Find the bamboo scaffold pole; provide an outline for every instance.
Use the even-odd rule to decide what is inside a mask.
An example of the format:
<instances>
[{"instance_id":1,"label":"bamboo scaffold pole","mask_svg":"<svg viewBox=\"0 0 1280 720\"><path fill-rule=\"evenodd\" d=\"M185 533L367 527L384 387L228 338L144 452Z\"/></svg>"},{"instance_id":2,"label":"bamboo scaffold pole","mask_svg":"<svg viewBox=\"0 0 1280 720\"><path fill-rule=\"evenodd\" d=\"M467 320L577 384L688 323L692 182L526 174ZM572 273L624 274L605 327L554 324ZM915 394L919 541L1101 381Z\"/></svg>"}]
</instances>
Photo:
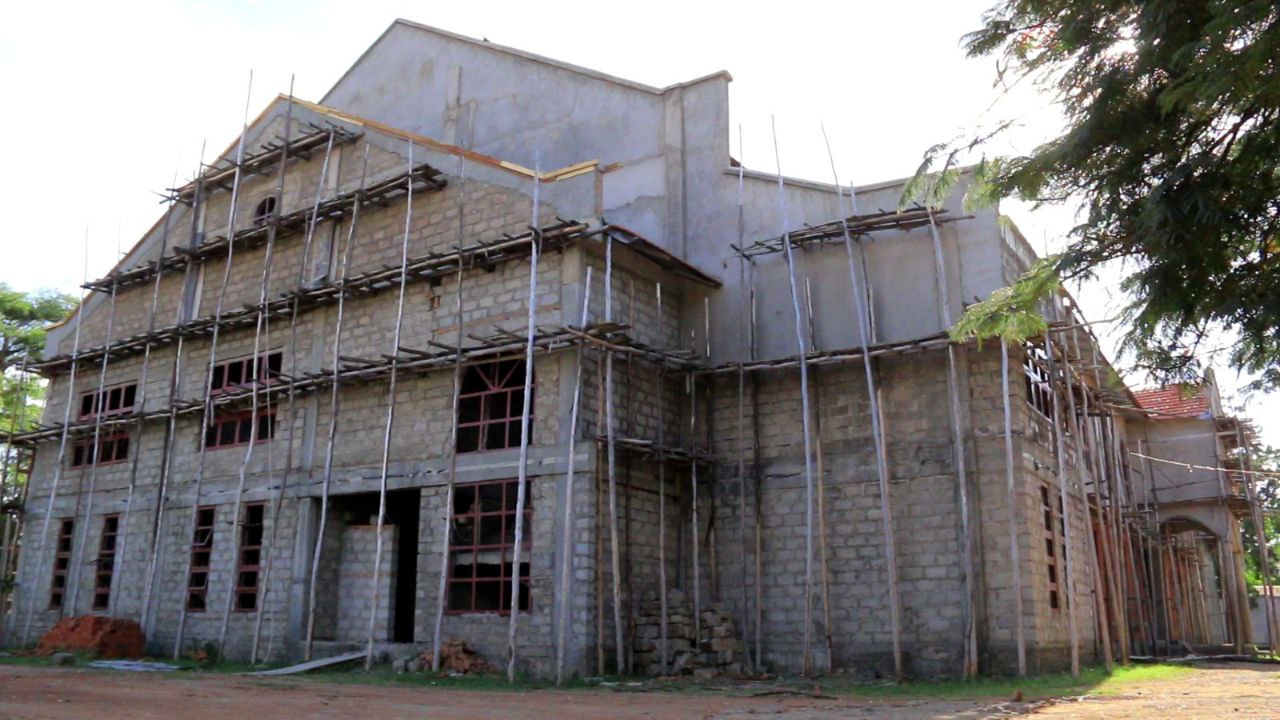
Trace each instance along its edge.
<instances>
[{"instance_id":1,"label":"bamboo scaffold pole","mask_svg":"<svg viewBox=\"0 0 1280 720\"><path fill-rule=\"evenodd\" d=\"M333 462L336 443L337 425L341 407L340 399L341 381L340 367L346 293L342 292L338 298L333 336L333 346L330 359L334 372L334 380L330 388L329 407L329 419L322 473L321 498L316 537L312 550L311 564L307 579L307 620L304 650L304 660L311 661L313 651L317 597L317 579L327 527L328 508L333 477ZM339 271L339 284L344 284L350 267L356 242L363 199L357 194ZM367 176L370 145L365 143L358 189L363 190Z\"/></svg>"},{"instance_id":2,"label":"bamboo scaffold pole","mask_svg":"<svg viewBox=\"0 0 1280 720\"><path fill-rule=\"evenodd\" d=\"M155 607L153 596L159 563L160 547L164 544L161 532L165 515L168 481L172 474L173 444L176 433L178 410L175 402L182 377L185 338L179 337L175 345L169 381L165 430L162 438L158 477L151 515L150 531L148 537L147 560L138 621L145 635L149 634L152 611ZM191 203L191 224L189 245L194 247L202 236L206 214L203 175L206 144L202 143L196 170L196 187ZM196 265L186 265L183 275L184 286L193 287L197 277ZM174 303L174 323L183 319L184 302ZM145 407L139 421L140 427L145 419Z\"/></svg>"},{"instance_id":3,"label":"bamboo scaffold pole","mask_svg":"<svg viewBox=\"0 0 1280 720\"><path fill-rule=\"evenodd\" d=\"M511 582L511 606L509 610L507 676L509 682L514 682L517 657L517 636L520 600L520 568L524 538L524 518L526 503L528 476L528 457L531 431L530 420L532 407L533 373L537 310L537 277L539 268L540 240L539 206L541 183L540 155L538 155L533 176L533 194L530 226L535 235L530 250L527 322L524 358L525 365L521 425L521 438L518 463L517 495ZM615 542L614 561L615 565L614 582L618 582L616 567L617 559ZM609 302L609 293L606 288L606 307ZM619 614L615 604L615 617Z\"/></svg>"},{"instance_id":4,"label":"bamboo scaffold pole","mask_svg":"<svg viewBox=\"0 0 1280 720\"><path fill-rule=\"evenodd\" d=\"M144 437L144 414L139 413L134 429L131 450L132 455L122 528L117 555L121 570L129 557L127 550L132 533L130 529ZM144 347L136 395L136 407L145 411L150 370L152 343L149 338L156 328L156 319L159 308L159 293L162 279L167 275L162 269L156 273L153 283L148 318L148 340ZM169 198L162 227L160 246L156 256L158 262L164 257L168 247L171 222L174 211L176 199ZM113 593L108 613L113 614L115 593ZM175 168L172 185L177 185L178 168ZM145 577L146 569L144 564L143 572Z\"/></svg>"},{"instance_id":5,"label":"bamboo scaffold pole","mask_svg":"<svg viewBox=\"0 0 1280 720\"><path fill-rule=\"evenodd\" d=\"M691 580L693 594L694 634L695 638L701 638L701 591L699 495L698 490L698 468L696 462L690 464L690 500ZM685 389L689 407L689 447L693 447L696 436L697 395L696 374L690 371L686 377ZM690 330L690 352L696 347L693 331Z\"/></svg>"},{"instance_id":6,"label":"bamboo scaffold pole","mask_svg":"<svg viewBox=\"0 0 1280 720\"><path fill-rule=\"evenodd\" d=\"M383 532L385 524L389 464L392 432L395 418L396 396L407 273L408 251L413 219L413 184L411 179L406 182L406 206L401 253L399 287L397 298L397 306L391 348L391 363L388 383L386 417L382 444L379 480L379 499L375 541L375 558L370 584L370 617L367 630L364 666L367 671L372 667L374 656L373 650L378 614L377 610L379 599L381 567L383 551ZM408 143L408 168L413 169L414 145L411 139Z\"/></svg>"},{"instance_id":7,"label":"bamboo scaffold pole","mask_svg":"<svg viewBox=\"0 0 1280 720\"><path fill-rule=\"evenodd\" d=\"M556 667L556 684L561 686L565 680L568 628L571 617L572 594L570 590L574 555L573 529L574 521L573 509L574 477L576 469L578 422L580 408L585 348L579 345L575 354L575 373L569 426L564 508L561 520L561 562L558 591L559 613L557 632ZM586 328L589 320L590 291L592 276L592 267L588 266L585 274L580 326ZM661 564L662 549L659 549L660 574L665 574ZM659 486L659 503L665 490Z\"/></svg>"},{"instance_id":8,"label":"bamboo scaffold pole","mask_svg":"<svg viewBox=\"0 0 1280 720\"><path fill-rule=\"evenodd\" d=\"M1015 460L1013 438L1009 374L1010 376L1009 348L1006 340L1001 337L1001 372L1004 427L1004 439L1007 495L1008 503L1009 547L1012 584L1018 675L1025 678L1027 672L1026 649L1024 627L1020 548L1018 540L1018 496L1015 483Z\"/></svg>"},{"instance_id":9,"label":"bamboo scaffold pole","mask_svg":"<svg viewBox=\"0 0 1280 720\"><path fill-rule=\"evenodd\" d=\"M947 381L953 451L957 480L962 539L961 546L965 585L964 678L975 678L978 672L976 612L977 598L972 528L965 446L960 406L960 388L955 345L949 343L946 348L947 356ZM939 314L944 328L952 328L952 321L945 258L940 234L932 206L925 205L932 242L938 291Z\"/></svg>"},{"instance_id":10,"label":"bamboo scaffold pole","mask_svg":"<svg viewBox=\"0 0 1280 720\"><path fill-rule=\"evenodd\" d=\"M668 671L669 633L668 596L666 521L666 460L660 449L656 457L658 486L658 561L659 587L659 671L665 676ZM665 448L667 387L665 366L658 366L658 376L656 437L659 448ZM660 281L655 284L655 291L658 341L660 346L666 343L665 323L663 313L662 285Z\"/></svg>"},{"instance_id":11,"label":"bamboo scaffold pole","mask_svg":"<svg viewBox=\"0 0 1280 720\"><path fill-rule=\"evenodd\" d=\"M102 420L106 410L105 390L109 353L104 353L99 369L97 386L93 393L91 408L94 416L94 428L90 447L85 450L84 458L89 465L87 489L82 486L78 488L77 505L84 499L85 508L83 522L77 521L80 539L73 548L71 574L69 581L69 599L64 605L76 614L81 566L86 563L85 558L89 537L88 528L92 521L94 504L96 499L97 471L101 463L102 429ZM118 285L113 282L108 293L108 313L105 344L108 349L112 344L116 316Z\"/></svg>"},{"instance_id":12,"label":"bamboo scaffold pole","mask_svg":"<svg viewBox=\"0 0 1280 720\"><path fill-rule=\"evenodd\" d=\"M753 527L753 568L754 572L753 633L755 655L753 663L756 670L763 668L763 478L761 459L760 393L757 377L753 372L749 377L751 392L752 416L752 467L754 498ZM755 293L755 266L753 260L747 259L749 298L749 359L754 362L757 352L757 307ZM741 362L738 368L739 375L744 372Z\"/></svg>"},{"instance_id":13,"label":"bamboo scaffold pole","mask_svg":"<svg viewBox=\"0 0 1280 720\"><path fill-rule=\"evenodd\" d=\"M818 551L820 560L821 600L823 616L823 649L826 664L821 668L821 672L830 672L833 668L833 646L830 589L830 575L828 559L828 543L825 506L825 467L822 437L822 423L821 396L818 386L819 368L811 368L814 384L812 401L814 409L814 447L816 459L816 511L818 522ZM805 303L808 331L812 346L816 349L819 345L818 340L810 279L806 277L804 282L805 288Z\"/></svg>"},{"instance_id":14,"label":"bamboo scaffold pole","mask_svg":"<svg viewBox=\"0 0 1280 720\"><path fill-rule=\"evenodd\" d=\"M800 363L801 398L805 485L805 516L806 520L803 631L803 647L802 666L804 675L811 675L811 651L814 536L814 481L812 455L811 417L809 383L808 345L803 322L792 244L789 235L790 227L776 134L776 122L771 118L777 175L778 198L783 236L783 241L794 320L794 327Z\"/></svg>"},{"instance_id":15,"label":"bamboo scaffold pole","mask_svg":"<svg viewBox=\"0 0 1280 720\"><path fill-rule=\"evenodd\" d=\"M1053 390L1052 406L1055 442L1057 453L1057 478L1059 486L1059 500L1061 507L1064 564L1067 580L1067 594L1068 635L1070 646L1071 672L1074 680L1080 677L1079 634L1076 614L1077 610L1076 583L1070 512L1071 508L1066 467L1066 449L1062 424L1063 409L1059 391ZM1050 333L1045 333L1045 348L1051 386L1056 375L1053 342ZM1070 386L1063 382L1067 393L1071 392Z\"/></svg>"},{"instance_id":16,"label":"bamboo scaffold pole","mask_svg":"<svg viewBox=\"0 0 1280 720\"><path fill-rule=\"evenodd\" d=\"M458 421L463 370L461 349L464 331L464 264L460 263L456 275L455 321L456 327L454 346L457 352L453 365L451 381L451 413L450 434L446 451L448 458L448 470L441 545L441 562L438 580L432 644L432 672L440 670L444 612L447 598L450 545L452 529L452 516L456 489ZM464 238L466 173L464 158L458 155L458 247L462 247Z\"/></svg>"},{"instance_id":17,"label":"bamboo scaffold pole","mask_svg":"<svg viewBox=\"0 0 1280 720\"><path fill-rule=\"evenodd\" d=\"M1069 355L1064 344L1063 349L1062 368L1068 404L1068 420L1075 459L1076 473L1083 504L1083 513L1085 521L1086 548L1093 585L1095 620L1100 635L1105 665L1108 673L1115 669L1104 592L1105 577L1099 565L1098 551L1095 544L1093 513L1086 484L1086 448L1082 442L1080 423L1075 400L1075 382L1072 378L1072 370ZM1062 478L1065 485L1067 478Z\"/></svg>"},{"instance_id":18,"label":"bamboo scaffold pole","mask_svg":"<svg viewBox=\"0 0 1280 720\"><path fill-rule=\"evenodd\" d=\"M19 391L14 397L14 402L9 415L10 422L8 434L4 446L3 457L0 461L0 522L4 525L3 536L0 540L0 644L7 644L9 632L8 619L9 599L12 586L11 561L20 532L18 527L21 517L20 512L11 516L4 508L10 487L9 482L12 476L15 483L17 475L21 472L20 463L14 461L14 450L13 437L16 433L27 408L29 378L27 371L28 358L24 354L17 376Z\"/></svg>"},{"instance_id":19,"label":"bamboo scaffold pole","mask_svg":"<svg viewBox=\"0 0 1280 720\"><path fill-rule=\"evenodd\" d=\"M196 478L193 485L192 527L199 512L203 482L206 471L207 444L205 436L213 415L212 382L217 360L220 320L230 279L234 254L234 243L228 245L222 280L215 308L215 323L211 337L208 363L202 391L203 395L202 418L197 439L200 449L198 456ZM245 138L247 132L249 104L252 90L252 74L251 70L241 130L236 152L236 168L228 211L227 235L234 238L237 211L243 174L240 167L243 162ZM184 638L187 604L186 594L182 593L179 608L178 624L174 642L173 655L175 659L180 657ZM185 582L190 574L192 554L187 552L181 582ZM238 527L239 517L233 517L232 528Z\"/></svg>"},{"instance_id":20,"label":"bamboo scaffold pole","mask_svg":"<svg viewBox=\"0 0 1280 720\"><path fill-rule=\"evenodd\" d=\"M747 507L745 403L745 373L742 363L738 363L736 377L736 469L738 485L738 539L740 562L740 599L742 616L741 639L744 649L750 649L750 623L748 592ZM740 248L745 240L744 178L742 130L740 124L738 128L739 142L737 185L737 243ZM746 285L745 266L747 261L741 254L738 258L740 318L742 325L742 336L750 341L749 334L744 326L749 322L750 308L750 296ZM665 658L666 652L666 621L664 615L662 632L663 674L666 672ZM746 662L745 667L748 672L753 671L752 653L744 652Z\"/></svg>"},{"instance_id":21,"label":"bamboo scaffold pole","mask_svg":"<svg viewBox=\"0 0 1280 720\"><path fill-rule=\"evenodd\" d=\"M71 410L74 403L79 348L86 295L82 289L77 309L73 340L72 362L68 373L63 425L50 492L35 553L35 566L38 570L33 577L45 577L43 557L47 546L48 533L63 469ZM38 584L33 582L31 590L28 594L28 605L22 635L21 643L24 647L30 643L30 633L35 607L38 601ZM88 272L88 230L86 227L85 238L85 255L83 275L87 282Z\"/></svg>"},{"instance_id":22,"label":"bamboo scaffold pole","mask_svg":"<svg viewBox=\"0 0 1280 720\"><path fill-rule=\"evenodd\" d=\"M624 630L622 619L621 594L620 544L618 534L617 490L614 398L613 353L605 349L605 399L608 496L612 614L614 623L616 672L620 676L626 675L625 659ZM611 236L606 236L605 241L604 312L606 324L613 322L612 297L613 242Z\"/></svg>"},{"instance_id":23,"label":"bamboo scaffold pole","mask_svg":"<svg viewBox=\"0 0 1280 720\"><path fill-rule=\"evenodd\" d=\"M887 454L879 391L875 378L873 359L870 354L872 308L868 300L869 287L865 289L865 258L863 265L863 283L859 283L859 274L855 260L853 234L842 220L842 233L849 273L854 315L856 319L870 411L881 507L882 523L890 613L893 655L896 681L902 682L905 678L901 644L901 630L899 584L896 556L896 541L892 516ZM831 165L839 203L843 206L843 189L840 183L829 141L823 127L823 136ZM856 197L851 185L849 199L852 212L856 215L858 211Z\"/></svg>"},{"instance_id":24,"label":"bamboo scaffold pole","mask_svg":"<svg viewBox=\"0 0 1280 720\"><path fill-rule=\"evenodd\" d=\"M260 580L250 658L251 664L257 664L263 622L268 611L276 545L281 523L280 517L293 466L295 394L289 393L285 409L285 459L280 478L271 494L269 520L271 529L267 536L264 567ZM295 287L301 289L306 286L321 198L328 180L335 141L335 132L330 130L314 200L304 239ZM276 234L274 226L268 232L265 266L259 303L259 319L265 339L262 345L269 348L271 315L267 311ZM295 295L289 317L289 350L290 374L300 375L297 330L301 298ZM255 371L254 388L265 379L263 408L265 412L271 413L272 378L267 377L270 369L262 369L259 349L255 348L253 364ZM292 103L286 106L286 132L279 172L276 207L282 207L284 188L284 169L290 137ZM267 445L266 466L269 480L274 468L274 443ZM276 624L272 622L268 640L267 658L273 654ZM247 470L254 443L246 451L246 462L241 466ZM271 420L273 434L278 428L273 415ZM255 397L252 406L256 415L257 405ZM341 173L335 172L335 187ZM243 494L237 491L237 502Z\"/></svg>"}]
</instances>

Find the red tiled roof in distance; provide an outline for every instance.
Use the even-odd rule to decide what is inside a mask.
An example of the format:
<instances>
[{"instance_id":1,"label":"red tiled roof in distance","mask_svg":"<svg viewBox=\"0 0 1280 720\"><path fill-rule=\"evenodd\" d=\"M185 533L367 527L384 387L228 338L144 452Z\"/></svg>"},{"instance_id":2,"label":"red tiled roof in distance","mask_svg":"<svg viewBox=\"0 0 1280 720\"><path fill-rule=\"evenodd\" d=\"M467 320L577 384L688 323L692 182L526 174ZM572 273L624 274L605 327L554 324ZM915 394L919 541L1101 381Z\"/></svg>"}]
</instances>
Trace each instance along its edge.
<instances>
[{"instance_id":1,"label":"red tiled roof in distance","mask_svg":"<svg viewBox=\"0 0 1280 720\"><path fill-rule=\"evenodd\" d=\"M1203 386L1184 384L1165 387L1136 390L1134 394L1140 408L1155 413L1154 419L1175 417L1180 418L1210 418L1210 410L1208 401Z\"/></svg>"}]
</instances>

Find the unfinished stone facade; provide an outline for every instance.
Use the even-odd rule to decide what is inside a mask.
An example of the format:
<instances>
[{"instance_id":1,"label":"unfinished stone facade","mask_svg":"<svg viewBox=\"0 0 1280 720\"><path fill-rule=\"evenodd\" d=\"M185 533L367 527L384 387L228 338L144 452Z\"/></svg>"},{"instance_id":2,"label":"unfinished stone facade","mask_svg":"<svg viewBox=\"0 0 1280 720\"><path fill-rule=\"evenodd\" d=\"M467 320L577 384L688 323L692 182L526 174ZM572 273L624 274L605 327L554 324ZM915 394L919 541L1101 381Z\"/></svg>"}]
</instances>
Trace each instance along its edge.
<instances>
[{"instance_id":1,"label":"unfinished stone facade","mask_svg":"<svg viewBox=\"0 0 1280 720\"><path fill-rule=\"evenodd\" d=\"M731 249L779 235L775 178L731 166L727 148L727 73L659 90L398 20L318 105L279 97L244 132L245 157L268 157L288 138L311 149L182 197L50 339L41 371L51 378L42 428L20 439L35 451L15 600L4 621L9 642L30 643L62 617L95 612L140 621L154 654L182 653L211 642L227 657L281 660L336 653L373 641L380 649L429 648L440 616L443 640L461 640L500 667L506 657L512 574L519 576L517 670L551 677L562 631L569 674L653 670L655 589L677 590L693 615L714 614L704 669L840 670L884 678L895 673L894 634L909 676L1016 671L1019 624L1031 672L1061 669L1071 662L1070 614L1083 663L1100 658L1102 627L1133 624L1099 617L1096 598L1115 598L1092 563L1087 496L1117 512L1128 467L1100 445L1085 459L1049 415L1067 416L1067 390L1048 380L1063 407L1050 410L1035 393L1039 346L1009 348L1010 393L1003 393L1000 344L954 345L956 384L951 386L941 306L953 313L1015 278L1034 259L1028 244L987 210L958 220L958 195L928 218L854 234L874 353L859 351L857 310L843 244L826 240L797 248L794 278L817 310L807 322L812 448L807 458L789 264L775 251L743 262ZM522 560L512 561L533 227L540 227ZM834 186L788 179L783 194L797 223L825 223L849 214ZM890 568L865 361L878 390L896 564ZM858 188L864 207L896 206L901 182ZM92 396L133 384L133 403L95 413ZM1093 376L1074 392L1113 401L1128 391ZM448 102L437 114L404 111L439 88ZM1077 317L1065 295L1045 310L1059 327ZM546 99L573 95L596 115L576 116ZM1067 361L1092 353L1091 336L1076 332ZM1145 421L1108 412L1107 432ZM359 206L324 204L378 186ZM264 369L255 392L247 379L256 348ZM1141 582L1123 594L1145 613ZM458 414L453 370L462 346ZM1012 453L1006 453L1005 414L1010 413ZM469 97L455 95L465 68Z\"/></svg>"}]
</instances>

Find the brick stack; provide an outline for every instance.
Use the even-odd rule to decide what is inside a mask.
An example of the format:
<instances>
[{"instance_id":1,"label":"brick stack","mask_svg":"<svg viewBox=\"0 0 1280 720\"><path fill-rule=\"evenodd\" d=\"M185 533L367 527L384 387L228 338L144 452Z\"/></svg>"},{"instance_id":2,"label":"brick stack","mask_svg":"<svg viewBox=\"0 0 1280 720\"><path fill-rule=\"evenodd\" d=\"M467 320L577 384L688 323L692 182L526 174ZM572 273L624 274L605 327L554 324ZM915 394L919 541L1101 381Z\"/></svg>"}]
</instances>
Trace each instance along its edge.
<instances>
[{"instance_id":1,"label":"brick stack","mask_svg":"<svg viewBox=\"0 0 1280 720\"><path fill-rule=\"evenodd\" d=\"M700 636L695 643L694 613L691 602L682 591L673 590L668 593L668 631L667 674L690 674L700 677L712 677L722 675L740 675L743 671L742 659L745 649L741 640L737 635L735 623L730 613L715 605L702 609L700 619ZM649 593L642 603L636 627L636 639L634 645L634 669L638 674L659 675L663 672L660 651L661 604L655 593Z\"/></svg>"},{"instance_id":2,"label":"brick stack","mask_svg":"<svg viewBox=\"0 0 1280 720\"><path fill-rule=\"evenodd\" d=\"M42 637L35 651L37 655L47 656L62 651L89 653L99 658L136 658L145 656L145 638L138 623L130 620L97 616L82 616L62 619Z\"/></svg>"}]
</instances>

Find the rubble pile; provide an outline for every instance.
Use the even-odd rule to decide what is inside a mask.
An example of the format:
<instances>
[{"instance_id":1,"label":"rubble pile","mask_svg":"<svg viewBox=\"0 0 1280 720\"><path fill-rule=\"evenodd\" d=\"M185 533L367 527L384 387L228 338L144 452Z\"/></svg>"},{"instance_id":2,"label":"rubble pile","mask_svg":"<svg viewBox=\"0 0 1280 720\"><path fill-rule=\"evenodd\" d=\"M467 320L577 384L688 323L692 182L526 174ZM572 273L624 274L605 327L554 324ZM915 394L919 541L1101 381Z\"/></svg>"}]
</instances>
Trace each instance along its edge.
<instances>
[{"instance_id":1,"label":"rubble pile","mask_svg":"<svg viewBox=\"0 0 1280 720\"><path fill-rule=\"evenodd\" d=\"M738 634L731 614L716 605L703 608L699 617L700 637L696 638L693 607L686 595L678 590L671 590L667 599L667 634L668 640L666 674L706 677L742 674L745 648ZM661 661L660 640L661 604L655 592L650 592L642 602L637 620L634 648L634 669L637 674L664 675Z\"/></svg>"},{"instance_id":2,"label":"rubble pile","mask_svg":"<svg viewBox=\"0 0 1280 720\"><path fill-rule=\"evenodd\" d=\"M35 651L37 655L48 656L58 652L85 652L100 658L136 658L145 656L145 637L138 623L130 620L97 616L81 616L62 619L42 637Z\"/></svg>"}]
</instances>

